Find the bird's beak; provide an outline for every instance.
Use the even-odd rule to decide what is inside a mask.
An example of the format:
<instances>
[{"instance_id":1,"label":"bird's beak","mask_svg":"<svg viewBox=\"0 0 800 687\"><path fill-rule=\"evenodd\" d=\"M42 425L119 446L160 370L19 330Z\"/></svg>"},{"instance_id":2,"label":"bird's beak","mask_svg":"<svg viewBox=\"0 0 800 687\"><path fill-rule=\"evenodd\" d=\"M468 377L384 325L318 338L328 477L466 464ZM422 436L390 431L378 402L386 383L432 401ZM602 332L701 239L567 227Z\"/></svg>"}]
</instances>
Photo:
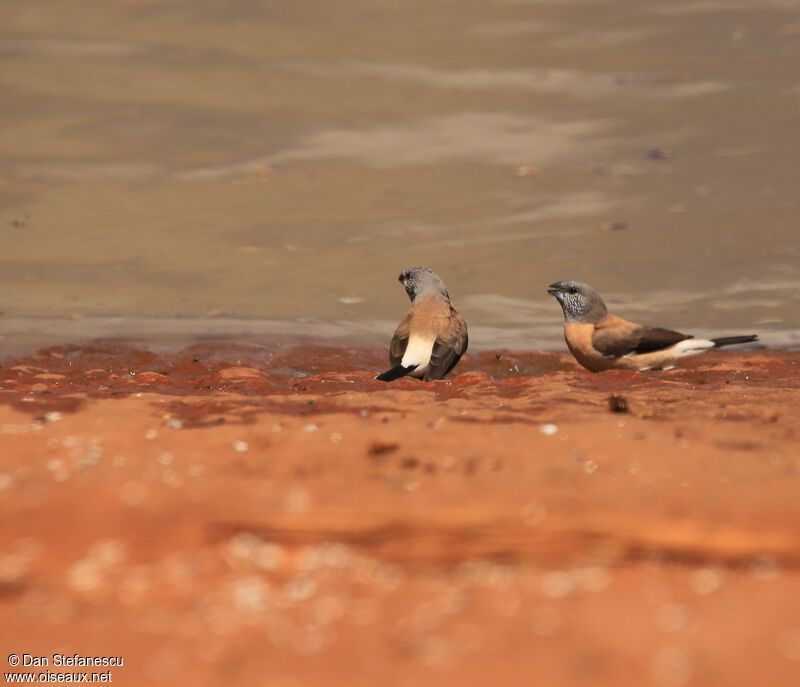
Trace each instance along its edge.
<instances>
[{"instance_id":1,"label":"bird's beak","mask_svg":"<svg viewBox=\"0 0 800 687\"><path fill-rule=\"evenodd\" d=\"M561 287L560 283L554 283L549 286L547 291L549 295L553 296L560 302L562 302L564 296L562 290L561 292Z\"/></svg>"}]
</instances>

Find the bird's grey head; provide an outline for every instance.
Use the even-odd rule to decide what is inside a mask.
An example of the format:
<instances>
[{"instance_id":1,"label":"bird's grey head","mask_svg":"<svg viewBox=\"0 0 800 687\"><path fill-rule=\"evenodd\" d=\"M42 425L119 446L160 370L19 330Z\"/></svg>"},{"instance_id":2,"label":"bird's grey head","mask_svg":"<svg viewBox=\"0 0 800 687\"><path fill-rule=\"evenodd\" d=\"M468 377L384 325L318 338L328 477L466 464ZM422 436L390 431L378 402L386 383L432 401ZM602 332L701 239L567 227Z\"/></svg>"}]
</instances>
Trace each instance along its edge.
<instances>
[{"instance_id":1,"label":"bird's grey head","mask_svg":"<svg viewBox=\"0 0 800 687\"><path fill-rule=\"evenodd\" d=\"M412 302L419 295L432 292L440 294L449 301L450 299L449 294L443 281L436 272L425 266L413 266L405 269L398 277Z\"/></svg>"},{"instance_id":2,"label":"bird's grey head","mask_svg":"<svg viewBox=\"0 0 800 687\"><path fill-rule=\"evenodd\" d=\"M570 323L574 322L597 323L603 320L608 313L606 306L599 294L590 286L584 283L573 281L562 281L550 285L547 292L558 300L564 312L565 322Z\"/></svg>"}]
</instances>

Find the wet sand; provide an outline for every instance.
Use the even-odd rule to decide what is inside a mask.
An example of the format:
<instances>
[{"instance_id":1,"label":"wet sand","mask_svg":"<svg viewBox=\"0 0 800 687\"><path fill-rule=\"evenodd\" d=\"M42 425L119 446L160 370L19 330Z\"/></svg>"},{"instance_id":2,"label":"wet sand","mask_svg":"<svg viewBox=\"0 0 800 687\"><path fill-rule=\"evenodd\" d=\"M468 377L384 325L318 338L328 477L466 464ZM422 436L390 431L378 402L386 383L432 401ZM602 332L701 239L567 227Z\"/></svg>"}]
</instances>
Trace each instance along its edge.
<instances>
[{"instance_id":1,"label":"wet sand","mask_svg":"<svg viewBox=\"0 0 800 687\"><path fill-rule=\"evenodd\" d=\"M121 316L135 318L196 318L219 310L244 319L398 322L406 304L394 278L406 265L429 264L443 275L469 325L517 330L515 349L550 346L553 304L544 291L548 283L569 278L589 282L629 316L707 335L755 329L758 333L800 331L800 243L796 170L800 147L795 121L800 90L797 0L702 2L451 0L429 3L305 0L301 3L77 0L29 0L0 5L0 88L0 228L4 249L0 264L0 308L16 317Z\"/></svg>"},{"instance_id":2,"label":"wet sand","mask_svg":"<svg viewBox=\"0 0 800 687\"><path fill-rule=\"evenodd\" d=\"M233 344L214 340L165 353L107 340L6 359L0 372L0 426L4 455L0 485L0 638L9 652L124 655L125 666L112 672L118 684L512 685L791 685L800 673L800 418L800 356L795 352L750 351L712 354L697 360L695 368L661 373L586 373L564 354L500 351L467 354L453 379L427 384L408 379L387 386L371 379L385 364L385 349Z\"/></svg>"}]
</instances>

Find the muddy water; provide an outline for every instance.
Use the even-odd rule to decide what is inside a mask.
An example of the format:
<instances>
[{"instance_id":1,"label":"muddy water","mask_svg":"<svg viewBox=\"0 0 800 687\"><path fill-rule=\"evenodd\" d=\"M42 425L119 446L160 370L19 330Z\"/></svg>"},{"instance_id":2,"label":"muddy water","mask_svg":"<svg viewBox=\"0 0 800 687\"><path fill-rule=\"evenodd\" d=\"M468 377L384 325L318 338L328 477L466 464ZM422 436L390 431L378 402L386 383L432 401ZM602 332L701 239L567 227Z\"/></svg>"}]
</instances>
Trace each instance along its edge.
<instances>
[{"instance_id":1,"label":"muddy water","mask_svg":"<svg viewBox=\"0 0 800 687\"><path fill-rule=\"evenodd\" d=\"M427 263L441 272L467 320L475 347L559 347L560 310L544 291L551 281L574 278L593 283L622 314L704 334L758 331L768 343L800 343L800 193L796 184L800 146L800 2L793 0L646 3L629 0L318 1L27 0L0 4L0 238L0 331L6 344L99 335L197 334L349 336L383 341L408 306L395 275L407 264Z\"/></svg>"}]
</instances>

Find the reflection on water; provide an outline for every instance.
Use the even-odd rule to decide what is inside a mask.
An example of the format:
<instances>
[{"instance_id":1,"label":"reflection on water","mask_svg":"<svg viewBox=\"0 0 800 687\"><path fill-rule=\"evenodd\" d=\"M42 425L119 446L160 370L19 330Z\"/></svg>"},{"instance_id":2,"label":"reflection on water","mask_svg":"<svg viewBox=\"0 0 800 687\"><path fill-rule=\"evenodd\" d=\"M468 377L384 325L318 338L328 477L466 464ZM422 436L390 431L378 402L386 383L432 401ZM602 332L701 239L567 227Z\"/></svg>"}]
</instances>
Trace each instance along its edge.
<instances>
[{"instance_id":1,"label":"reflection on water","mask_svg":"<svg viewBox=\"0 0 800 687\"><path fill-rule=\"evenodd\" d=\"M704 334L758 330L765 341L796 344L800 321L800 200L796 185L799 33L798 0L640 3L633 0L455 0L412 7L396 0L278 3L244 0L222 2L31 0L0 5L0 77L4 106L0 111L0 309L0 335L22 342L34 337L131 335L202 334L207 326L241 336L299 335L385 339L408 306L395 277L408 264L428 263L443 275L480 348L559 346L560 311L544 290L555 280L578 279L592 283L622 315Z\"/></svg>"}]
</instances>

